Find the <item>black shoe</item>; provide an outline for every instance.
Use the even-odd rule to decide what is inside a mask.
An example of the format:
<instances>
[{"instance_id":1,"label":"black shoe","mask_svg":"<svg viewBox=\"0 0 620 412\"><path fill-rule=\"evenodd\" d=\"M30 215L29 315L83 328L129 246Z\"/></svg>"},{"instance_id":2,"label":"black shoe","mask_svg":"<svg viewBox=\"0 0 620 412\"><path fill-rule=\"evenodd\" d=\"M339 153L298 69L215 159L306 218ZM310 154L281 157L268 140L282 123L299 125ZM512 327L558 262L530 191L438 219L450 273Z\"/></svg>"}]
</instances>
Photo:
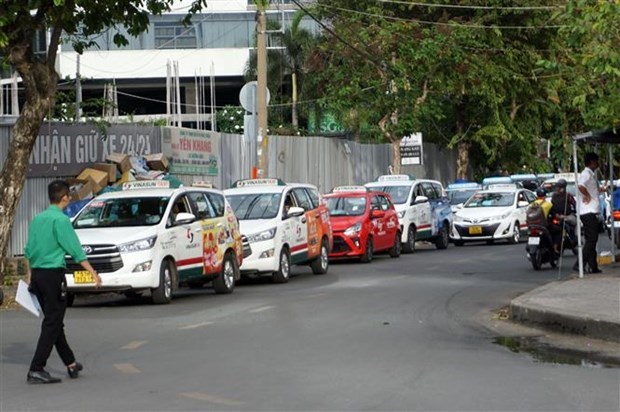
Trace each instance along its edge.
<instances>
[{"instance_id":1,"label":"black shoe","mask_svg":"<svg viewBox=\"0 0 620 412\"><path fill-rule=\"evenodd\" d=\"M79 372L83 370L83 366L80 362L76 362L74 366L70 367L67 367L67 372L70 378L74 379L78 378L79 374Z\"/></svg>"},{"instance_id":2,"label":"black shoe","mask_svg":"<svg viewBox=\"0 0 620 412\"><path fill-rule=\"evenodd\" d=\"M598 274L603 273L602 270L601 270L597 268L598 269L593 269L589 272L592 274Z\"/></svg>"},{"instance_id":3,"label":"black shoe","mask_svg":"<svg viewBox=\"0 0 620 412\"><path fill-rule=\"evenodd\" d=\"M57 383L61 382L61 379L56 377L51 376L47 371L41 370L43 371L29 371L27 375L27 382L33 384L42 384Z\"/></svg>"}]
</instances>

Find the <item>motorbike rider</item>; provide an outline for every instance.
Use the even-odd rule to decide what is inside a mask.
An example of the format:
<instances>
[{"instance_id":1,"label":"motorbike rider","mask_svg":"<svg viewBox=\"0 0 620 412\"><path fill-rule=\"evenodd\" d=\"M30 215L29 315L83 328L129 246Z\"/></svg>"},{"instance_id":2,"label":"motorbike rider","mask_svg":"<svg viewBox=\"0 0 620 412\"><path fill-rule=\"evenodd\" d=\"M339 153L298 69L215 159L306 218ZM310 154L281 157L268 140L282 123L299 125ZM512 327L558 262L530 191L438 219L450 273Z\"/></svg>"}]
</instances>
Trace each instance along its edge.
<instances>
[{"instance_id":1,"label":"motorbike rider","mask_svg":"<svg viewBox=\"0 0 620 412\"><path fill-rule=\"evenodd\" d=\"M545 189L541 188L536 189L536 194L537 198L532 204L539 204L544 214L545 219L548 219L550 211L552 208L552 203L547 200L546 197L546 193Z\"/></svg>"},{"instance_id":2,"label":"motorbike rider","mask_svg":"<svg viewBox=\"0 0 620 412\"><path fill-rule=\"evenodd\" d=\"M568 231L568 236L571 240L575 240L576 210L576 200L573 195L566 190L568 182L564 179L559 179L555 186L555 190L551 199L552 206L549 213L550 231L552 235L554 251L559 254L564 229Z\"/></svg>"}]
</instances>

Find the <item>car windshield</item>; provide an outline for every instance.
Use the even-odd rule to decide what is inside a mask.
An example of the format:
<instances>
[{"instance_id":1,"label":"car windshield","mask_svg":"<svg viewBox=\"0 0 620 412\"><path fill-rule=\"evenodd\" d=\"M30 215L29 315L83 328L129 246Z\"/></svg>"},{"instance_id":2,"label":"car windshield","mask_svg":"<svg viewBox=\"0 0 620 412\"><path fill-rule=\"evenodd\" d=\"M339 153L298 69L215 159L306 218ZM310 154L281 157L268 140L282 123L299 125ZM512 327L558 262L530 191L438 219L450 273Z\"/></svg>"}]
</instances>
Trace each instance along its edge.
<instances>
[{"instance_id":1,"label":"car windshield","mask_svg":"<svg viewBox=\"0 0 620 412\"><path fill-rule=\"evenodd\" d=\"M281 193L267 193L263 194L254 194L228 195L227 198L236 215L239 220L272 219L277 216L280 208Z\"/></svg>"},{"instance_id":2,"label":"car windshield","mask_svg":"<svg viewBox=\"0 0 620 412\"><path fill-rule=\"evenodd\" d=\"M477 189L473 189L469 190L461 190L449 191L448 194L450 205L456 205L464 203L475 193L477 192Z\"/></svg>"},{"instance_id":3,"label":"car windshield","mask_svg":"<svg viewBox=\"0 0 620 412\"><path fill-rule=\"evenodd\" d=\"M492 207L503 207L512 206L514 202L515 193L499 192L493 192L491 193L476 193L465 203L464 207L467 208Z\"/></svg>"},{"instance_id":4,"label":"car windshield","mask_svg":"<svg viewBox=\"0 0 620 412\"><path fill-rule=\"evenodd\" d=\"M403 204L407 202L411 188L411 185L402 185L400 186L393 186L373 187L369 187L369 190L375 192L384 192L390 194L393 204Z\"/></svg>"},{"instance_id":5,"label":"car windshield","mask_svg":"<svg viewBox=\"0 0 620 412\"><path fill-rule=\"evenodd\" d=\"M366 197L328 197L330 198L325 198L327 206L331 216L361 216L365 211L367 202Z\"/></svg>"},{"instance_id":6,"label":"car windshield","mask_svg":"<svg viewBox=\"0 0 620 412\"><path fill-rule=\"evenodd\" d=\"M169 201L169 197L134 197L130 198L119 198L95 200L88 204L75 218L72 225L77 229L109 227L146 226L156 225L161 221Z\"/></svg>"}]
</instances>

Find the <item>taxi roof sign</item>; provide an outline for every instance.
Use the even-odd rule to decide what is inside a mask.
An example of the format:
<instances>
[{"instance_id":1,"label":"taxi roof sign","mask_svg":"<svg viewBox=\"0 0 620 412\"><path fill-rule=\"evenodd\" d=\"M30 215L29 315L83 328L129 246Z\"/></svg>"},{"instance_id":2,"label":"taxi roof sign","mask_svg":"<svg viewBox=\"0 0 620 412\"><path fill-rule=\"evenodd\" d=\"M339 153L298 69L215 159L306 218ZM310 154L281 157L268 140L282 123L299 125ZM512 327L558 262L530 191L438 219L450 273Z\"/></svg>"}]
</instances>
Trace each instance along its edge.
<instances>
[{"instance_id":1,"label":"taxi roof sign","mask_svg":"<svg viewBox=\"0 0 620 412\"><path fill-rule=\"evenodd\" d=\"M501 189L516 189L519 187L514 183L498 183L496 184L492 184L488 185L488 189L490 190Z\"/></svg>"},{"instance_id":2,"label":"taxi roof sign","mask_svg":"<svg viewBox=\"0 0 620 412\"><path fill-rule=\"evenodd\" d=\"M364 186L350 185L347 185L343 186L339 186L335 187L332 189L332 193L353 192L366 192L369 190Z\"/></svg>"},{"instance_id":3,"label":"taxi roof sign","mask_svg":"<svg viewBox=\"0 0 620 412\"><path fill-rule=\"evenodd\" d=\"M480 184L473 182L465 182L463 183L457 183L449 184L447 188L448 192L450 190L471 189L478 189L480 188Z\"/></svg>"},{"instance_id":4,"label":"taxi roof sign","mask_svg":"<svg viewBox=\"0 0 620 412\"><path fill-rule=\"evenodd\" d=\"M286 185L281 179L271 178L262 178L258 179L239 180L234 183L232 187L235 188L249 187L272 186L282 186Z\"/></svg>"},{"instance_id":5,"label":"taxi roof sign","mask_svg":"<svg viewBox=\"0 0 620 412\"><path fill-rule=\"evenodd\" d=\"M141 181L132 181L123 183L122 190L130 190L149 189L153 189L170 188L170 182L165 180L145 180Z\"/></svg>"},{"instance_id":6,"label":"taxi roof sign","mask_svg":"<svg viewBox=\"0 0 620 412\"><path fill-rule=\"evenodd\" d=\"M507 176L499 176L495 177L488 177L483 179L482 183L483 185L500 184L504 184L513 183L511 178Z\"/></svg>"},{"instance_id":7,"label":"taxi roof sign","mask_svg":"<svg viewBox=\"0 0 620 412\"><path fill-rule=\"evenodd\" d=\"M204 181L196 181L192 183L192 187L210 188L214 188L214 187L213 183Z\"/></svg>"},{"instance_id":8,"label":"taxi roof sign","mask_svg":"<svg viewBox=\"0 0 620 412\"><path fill-rule=\"evenodd\" d=\"M379 176L378 180L376 181L380 182L399 181L407 181L414 180L411 176L403 174L395 174L393 175L385 175Z\"/></svg>"}]
</instances>

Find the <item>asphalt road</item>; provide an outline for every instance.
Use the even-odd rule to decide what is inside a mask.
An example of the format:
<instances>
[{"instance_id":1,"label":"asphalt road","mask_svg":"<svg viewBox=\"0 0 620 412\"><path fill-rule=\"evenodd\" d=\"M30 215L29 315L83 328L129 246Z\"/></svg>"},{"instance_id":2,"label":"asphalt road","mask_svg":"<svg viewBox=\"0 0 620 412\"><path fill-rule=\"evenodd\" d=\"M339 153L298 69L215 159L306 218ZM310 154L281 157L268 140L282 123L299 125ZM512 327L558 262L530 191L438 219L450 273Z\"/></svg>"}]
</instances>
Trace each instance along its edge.
<instances>
[{"instance_id":1,"label":"asphalt road","mask_svg":"<svg viewBox=\"0 0 620 412\"><path fill-rule=\"evenodd\" d=\"M265 280L249 280L238 286L232 295L215 295L211 289L178 291L171 305L153 306L145 299L131 299L112 296L92 300L76 299L76 305L67 312L66 327L69 339L85 369L78 380L65 379L58 385L27 385L25 377L38 333L39 321L22 310L1 312L0 411L26 410L95 411L257 410L308 411L412 410L471 411L620 411L620 370L534 362L527 354L515 353L494 343L495 333L485 325L492 311L508 304L510 299L558 277L557 271L534 272L524 257L524 245L468 245L441 251L420 243L420 251L397 259L381 256L369 264L350 262L332 264L327 275L314 277L308 267L296 267L290 283L276 286ZM55 352L50 359L48 371L67 376ZM572 258L563 266L570 269Z\"/></svg>"}]
</instances>

